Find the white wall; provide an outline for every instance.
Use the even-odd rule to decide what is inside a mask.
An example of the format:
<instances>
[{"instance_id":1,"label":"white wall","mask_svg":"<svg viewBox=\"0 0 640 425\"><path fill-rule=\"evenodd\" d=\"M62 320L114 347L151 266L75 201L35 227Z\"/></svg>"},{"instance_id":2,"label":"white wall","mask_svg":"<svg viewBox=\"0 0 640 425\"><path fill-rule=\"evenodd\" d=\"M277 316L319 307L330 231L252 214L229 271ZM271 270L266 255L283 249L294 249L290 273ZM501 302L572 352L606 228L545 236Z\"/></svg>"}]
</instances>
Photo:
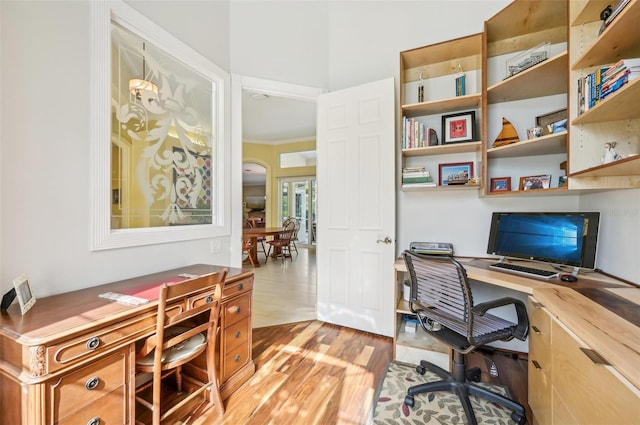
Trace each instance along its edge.
<instances>
[{"instance_id":1,"label":"white wall","mask_svg":"<svg viewBox=\"0 0 640 425\"><path fill-rule=\"evenodd\" d=\"M90 117L91 1L41 1L15 2L1 1L1 9L1 140L1 233L2 269L0 273L1 292L8 290L14 277L24 272L28 273L36 296L40 297L194 263L230 264L231 253L228 249L214 255L210 251L210 239L97 252L90 251L90 146L91 140ZM165 29L192 45L211 60L227 67L230 61L228 42L228 2L179 1L168 2L134 2L137 8L162 24ZM223 238L222 247L229 247L229 238Z\"/></svg>"}]
</instances>

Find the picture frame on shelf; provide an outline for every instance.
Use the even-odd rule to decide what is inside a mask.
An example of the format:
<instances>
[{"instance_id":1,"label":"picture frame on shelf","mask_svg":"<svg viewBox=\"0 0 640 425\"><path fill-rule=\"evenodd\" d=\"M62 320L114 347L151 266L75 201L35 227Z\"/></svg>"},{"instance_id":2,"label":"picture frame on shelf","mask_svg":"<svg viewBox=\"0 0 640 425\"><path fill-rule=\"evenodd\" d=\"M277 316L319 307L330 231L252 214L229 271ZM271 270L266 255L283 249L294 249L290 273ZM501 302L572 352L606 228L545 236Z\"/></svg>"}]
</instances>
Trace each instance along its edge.
<instances>
[{"instance_id":1,"label":"picture frame on shelf","mask_svg":"<svg viewBox=\"0 0 640 425\"><path fill-rule=\"evenodd\" d=\"M491 184L491 192L502 192L511 191L511 177L497 177L495 178L491 178L490 182Z\"/></svg>"},{"instance_id":2,"label":"picture frame on shelf","mask_svg":"<svg viewBox=\"0 0 640 425\"><path fill-rule=\"evenodd\" d=\"M474 174L474 162L459 162L457 163L447 163L439 164L439 185L443 186L454 185L460 185L467 184Z\"/></svg>"},{"instance_id":3,"label":"picture frame on shelf","mask_svg":"<svg viewBox=\"0 0 640 425\"><path fill-rule=\"evenodd\" d=\"M562 131L566 131L567 121L567 108L559 110L543 115L535 117L535 125L542 128L542 136L560 132Z\"/></svg>"},{"instance_id":4,"label":"picture frame on shelf","mask_svg":"<svg viewBox=\"0 0 640 425\"><path fill-rule=\"evenodd\" d=\"M22 274L13 280L13 284L20 307L21 313L23 315L35 304L36 298L33 293L30 286L29 279L28 275Z\"/></svg>"},{"instance_id":5,"label":"picture frame on shelf","mask_svg":"<svg viewBox=\"0 0 640 425\"><path fill-rule=\"evenodd\" d=\"M475 111L467 111L465 112L457 113L442 116L442 144L469 142L475 140Z\"/></svg>"},{"instance_id":6,"label":"picture frame on shelf","mask_svg":"<svg viewBox=\"0 0 640 425\"><path fill-rule=\"evenodd\" d=\"M526 176L520 177L519 188L520 191L533 190L546 189L550 188L551 175L535 175L533 176Z\"/></svg>"}]
</instances>

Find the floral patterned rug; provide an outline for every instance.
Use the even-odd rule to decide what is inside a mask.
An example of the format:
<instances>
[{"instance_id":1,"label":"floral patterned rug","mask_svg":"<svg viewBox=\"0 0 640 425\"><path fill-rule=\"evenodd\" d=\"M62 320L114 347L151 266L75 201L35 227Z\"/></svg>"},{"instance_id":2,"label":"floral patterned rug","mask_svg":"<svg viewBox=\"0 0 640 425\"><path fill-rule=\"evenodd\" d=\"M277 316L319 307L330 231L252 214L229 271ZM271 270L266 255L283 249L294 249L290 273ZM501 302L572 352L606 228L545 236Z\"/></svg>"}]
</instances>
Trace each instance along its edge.
<instances>
[{"instance_id":1,"label":"floral patterned rug","mask_svg":"<svg viewBox=\"0 0 640 425\"><path fill-rule=\"evenodd\" d=\"M422 375L417 373L414 366L390 361L384 378L376 395L372 424L377 425L390 425L463 424L467 423L467 418L456 394L448 392L436 392L415 395L415 407L410 408L404 404L404 400L407 388L425 382L436 381L440 379L437 375L429 371ZM511 411L493 402L471 396L471 401L478 424L511 425L516 423L510 419ZM508 395L508 390L503 387L489 384L477 383L504 395Z\"/></svg>"}]
</instances>

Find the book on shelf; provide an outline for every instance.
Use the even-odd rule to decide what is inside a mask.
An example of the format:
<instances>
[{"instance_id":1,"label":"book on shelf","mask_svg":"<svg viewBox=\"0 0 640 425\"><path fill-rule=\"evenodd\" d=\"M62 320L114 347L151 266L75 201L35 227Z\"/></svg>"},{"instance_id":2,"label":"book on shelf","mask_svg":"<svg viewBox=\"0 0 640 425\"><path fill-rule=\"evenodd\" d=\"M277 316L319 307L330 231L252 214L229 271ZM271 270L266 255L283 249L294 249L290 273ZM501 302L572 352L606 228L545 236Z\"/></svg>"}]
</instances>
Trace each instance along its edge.
<instances>
[{"instance_id":1,"label":"book on shelf","mask_svg":"<svg viewBox=\"0 0 640 425\"><path fill-rule=\"evenodd\" d=\"M431 185L432 182L434 186L435 185L429 171L427 170L425 166L413 166L409 167L404 167L402 171L402 181L403 185L414 184L427 185L425 184Z\"/></svg>"},{"instance_id":2,"label":"book on shelf","mask_svg":"<svg viewBox=\"0 0 640 425\"><path fill-rule=\"evenodd\" d=\"M608 27L611 23L631 0L620 0L616 7L612 10L611 14L605 19L604 24L605 27Z\"/></svg>"},{"instance_id":3,"label":"book on shelf","mask_svg":"<svg viewBox=\"0 0 640 425\"><path fill-rule=\"evenodd\" d=\"M428 127L423 123L415 119L410 119L403 116L402 139L402 149L407 149L420 148L430 146L438 145L438 139L437 134L434 129Z\"/></svg>"},{"instance_id":4,"label":"book on shelf","mask_svg":"<svg viewBox=\"0 0 640 425\"><path fill-rule=\"evenodd\" d=\"M463 96L466 94L466 90L465 83L466 78L465 74L461 75L455 79L455 95L458 96Z\"/></svg>"},{"instance_id":5,"label":"book on shelf","mask_svg":"<svg viewBox=\"0 0 640 425\"><path fill-rule=\"evenodd\" d=\"M585 76L578 79L577 98L579 115L589 110L634 79L640 74L640 58L634 58L630 59L623 59L611 66L604 66Z\"/></svg>"}]
</instances>

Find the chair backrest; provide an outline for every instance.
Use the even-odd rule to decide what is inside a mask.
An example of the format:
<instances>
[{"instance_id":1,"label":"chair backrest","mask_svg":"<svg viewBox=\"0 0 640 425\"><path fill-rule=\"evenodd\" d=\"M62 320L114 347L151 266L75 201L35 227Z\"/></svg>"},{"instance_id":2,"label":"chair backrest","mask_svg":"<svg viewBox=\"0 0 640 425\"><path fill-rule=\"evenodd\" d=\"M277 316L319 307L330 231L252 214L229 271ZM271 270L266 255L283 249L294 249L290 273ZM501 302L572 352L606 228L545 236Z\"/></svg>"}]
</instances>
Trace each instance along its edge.
<instances>
[{"instance_id":1,"label":"chair backrest","mask_svg":"<svg viewBox=\"0 0 640 425\"><path fill-rule=\"evenodd\" d=\"M506 297L474 305L465 268L452 257L444 256L422 255L405 251L403 255L411 281L410 309L421 319L420 324L425 325L425 318L438 323L444 330L432 332L434 336L450 345L460 352L468 352L481 345L498 340L509 340L515 337L522 340L526 338L528 327L528 319L524 303L517 299ZM512 304L518 317L517 323L488 313L489 309Z\"/></svg>"},{"instance_id":2,"label":"chair backrest","mask_svg":"<svg viewBox=\"0 0 640 425\"><path fill-rule=\"evenodd\" d=\"M292 240L295 233L295 221L291 219L288 219L283 225L283 231L279 234L279 238L284 244L284 242L288 242Z\"/></svg>"},{"instance_id":3,"label":"chair backrest","mask_svg":"<svg viewBox=\"0 0 640 425\"><path fill-rule=\"evenodd\" d=\"M199 351L204 351L206 344L215 343L215 337L220 309L220 299L228 270L224 269L220 272L210 274L169 285L165 284L161 286L158 308L158 316L155 337L155 345L154 366L156 370L173 368L183 363L179 360L173 363L162 363L163 352L181 343L199 333L206 335L206 342ZM177 333L173 336L165 335L165 331L172 326L193 321L185 332ZM204 317L196 319L196 315ZM189 357L195 357L195 353Z\"/></svg>"}]
</instances>

